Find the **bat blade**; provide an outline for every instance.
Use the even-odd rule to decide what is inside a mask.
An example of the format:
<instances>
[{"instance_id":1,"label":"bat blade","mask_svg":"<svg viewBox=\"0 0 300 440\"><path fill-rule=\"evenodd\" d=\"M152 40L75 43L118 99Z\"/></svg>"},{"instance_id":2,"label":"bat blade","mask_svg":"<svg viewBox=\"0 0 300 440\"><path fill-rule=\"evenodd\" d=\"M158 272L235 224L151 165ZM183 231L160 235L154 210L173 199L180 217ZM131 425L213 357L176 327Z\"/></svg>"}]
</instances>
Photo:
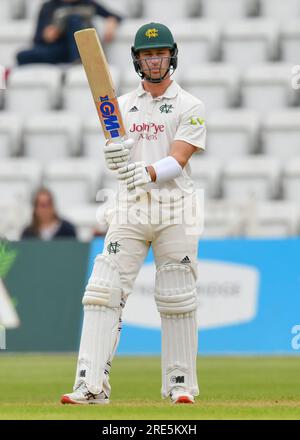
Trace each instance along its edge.
<instances>
[{"instance_id":1,"label":"bat blade","mask_svg":"<svg viewBox=\"0 0 300 440\"><path fill-rule=\"evenodd\" d=\"M126 133L117 99L115 90L105 55L96 31L94 28L90 28L75 32L74 36L86 74L97 111L104 133L105 138L111 141L118 141L127 134Z\"/></svg>"}]
</instances>

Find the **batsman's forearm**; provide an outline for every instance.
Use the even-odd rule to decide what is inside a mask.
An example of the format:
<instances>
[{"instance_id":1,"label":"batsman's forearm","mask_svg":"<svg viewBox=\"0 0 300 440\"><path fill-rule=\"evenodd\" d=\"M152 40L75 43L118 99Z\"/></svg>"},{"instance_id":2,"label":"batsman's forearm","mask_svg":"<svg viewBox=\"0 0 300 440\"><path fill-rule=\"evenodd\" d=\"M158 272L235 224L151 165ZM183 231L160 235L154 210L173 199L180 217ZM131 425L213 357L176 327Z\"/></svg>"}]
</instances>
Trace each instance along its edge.
<instances>
[{"instance_id":1,"label":"batsman's forearm","mask_svg":"<svg viewBox=\"0 0 300 440\"><path fill-rule=\"evenodd\" d=\"M148 166L146 167L150 175L152 181L155 182L156 180L156 173L154 168L152 167L154 166L149 165L151 166Z\"/></svg>"}]
</instances>

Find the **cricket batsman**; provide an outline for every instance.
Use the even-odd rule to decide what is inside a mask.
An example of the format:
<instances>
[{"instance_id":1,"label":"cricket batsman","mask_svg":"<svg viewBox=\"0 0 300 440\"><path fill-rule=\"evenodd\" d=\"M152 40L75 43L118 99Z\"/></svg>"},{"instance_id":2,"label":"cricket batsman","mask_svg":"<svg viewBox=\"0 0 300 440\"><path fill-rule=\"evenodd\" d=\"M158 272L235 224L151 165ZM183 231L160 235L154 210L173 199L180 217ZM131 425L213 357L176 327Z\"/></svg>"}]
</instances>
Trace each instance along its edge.
<instances>
[{"instance_id":1,"label":"cricket batsman","mask_svg":"<svg viewBox=\"0 0 300 440\"><path fill-rule=\"evenodd\" d=\"M199 220L198 215L191 221L183 214L199 205L191 177L189 160L193 154L204 150L206 134L203 103L182 89L171 77L177 66L178 50L171 31L163 24L151 23L142 26L136 33L134 44L131 50L134 67L141 80L137 89L119 98L120 108L129 138L118 143L109 143L104 148L106 163L120 181L117 202L107 213L108 229L105 240L103 253L96 257L92 273L83 296L84 316L75 383L73 392L62 396L61 402L65 404L108 404L111 391L109 376L111 365L119 340L121 328L121 314L150 246L152 246L156 268L154 299L161 317L162 349L161 359L162 381L161 393L163 398L170 398L172 403L194 403L194 397L199 394L196 369L196 363L198 347L197 304L196 294L198 235L193 228ZM130 213L124 222L124 213Z\"/></svg>"}]
</instances>

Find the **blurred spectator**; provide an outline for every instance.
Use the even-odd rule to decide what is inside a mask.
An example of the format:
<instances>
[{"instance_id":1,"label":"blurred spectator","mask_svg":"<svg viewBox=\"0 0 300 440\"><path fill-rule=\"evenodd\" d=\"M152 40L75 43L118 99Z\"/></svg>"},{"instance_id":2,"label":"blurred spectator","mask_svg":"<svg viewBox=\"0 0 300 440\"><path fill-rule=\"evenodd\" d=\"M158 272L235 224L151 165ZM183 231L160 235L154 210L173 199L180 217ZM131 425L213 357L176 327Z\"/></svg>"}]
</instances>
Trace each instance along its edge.
<instances>
[{"instance_id":1,"label":"blurred spectator","mask_svg":"<svg viewBox=\"0 0 300 440\"><path fill-rule=\"evenodd\" d=\"M52 64L77 62L79 59L79 55L74 37L74 32L92 26L92 18L96 15L106 18L105 22L104 37L104 43L108 43L112 41L115 35L121 17L111 12L93 0L51 0L43 4L40 11L35 35L33 40L34 46L30 49L22 51L17 54L17 61L19 65L34 63L48 63Z\"/></svg>"},{"instance_id":2,"label":"blurred spectator","mask_svg":"<svg viewBox=\"0 0 300 440\"><path fill-rule=\"evenodd\" d=\"M40 189L35 196L33 204L33 212L31 224L23 231L22 238L38 238L44 240L49 240L59 238L76 238L76 234L74 226L70 223L60 218L55 208L53 196L49 190L45 189Z\"/></svg>"}]
</instances>

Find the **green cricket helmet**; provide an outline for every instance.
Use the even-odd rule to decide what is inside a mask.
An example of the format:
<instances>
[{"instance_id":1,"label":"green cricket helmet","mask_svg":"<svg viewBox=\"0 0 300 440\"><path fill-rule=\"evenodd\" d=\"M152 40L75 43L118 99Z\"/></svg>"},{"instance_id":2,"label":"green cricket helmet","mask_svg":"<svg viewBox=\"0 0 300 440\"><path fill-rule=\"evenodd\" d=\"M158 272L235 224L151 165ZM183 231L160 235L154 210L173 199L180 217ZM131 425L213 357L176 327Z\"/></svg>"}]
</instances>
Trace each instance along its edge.
<instances>
[{"instance_id":1,"label":"green cricket helmet","mask_svg":"<svg viewBox=\"0 0 300 440\"><path fill-rule=\"evenodd\" d=\"M171 32L168 27L162 24L151 22L151 23L143 25L137 32L135 37L134 44L131 49L131 53L135 69L139 76L151 82L158 83L162 81L170 71L172 68L172 74L177 67L178 59L178 49ZM140 63L137 56L140 50L149 49L158 49L160 48L167 48L171 50L170 64L168 69L164 76L156 79L146 76L142 71Z\"/></svg>"}]
</instances>

